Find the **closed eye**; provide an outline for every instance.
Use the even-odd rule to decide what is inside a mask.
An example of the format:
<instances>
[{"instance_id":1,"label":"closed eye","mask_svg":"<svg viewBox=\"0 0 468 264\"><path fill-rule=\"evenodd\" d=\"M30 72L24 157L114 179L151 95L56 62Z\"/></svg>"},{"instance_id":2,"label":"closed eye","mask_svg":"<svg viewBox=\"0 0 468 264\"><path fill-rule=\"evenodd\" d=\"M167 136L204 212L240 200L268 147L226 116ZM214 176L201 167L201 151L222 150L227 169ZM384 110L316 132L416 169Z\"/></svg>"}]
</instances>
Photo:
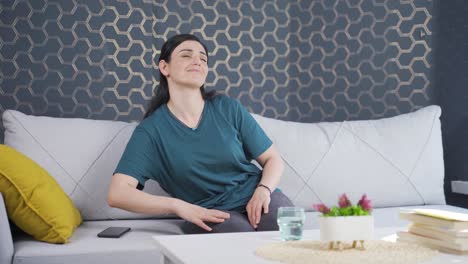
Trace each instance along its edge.
<instances>
[{"instance_id":1,"label":"closed eye","mask_svg":"<svg viewBox=\"0 0 468 264\"><path fill-rule=\"evenodd\" d=\"M182 54L181 57L186 58L191 58L192 56L191 54L185 53L186 54ZM205 63L207 63L207 58L203 57L199 57L201 58L199 59Z\"/></svg>"}]
</instances>

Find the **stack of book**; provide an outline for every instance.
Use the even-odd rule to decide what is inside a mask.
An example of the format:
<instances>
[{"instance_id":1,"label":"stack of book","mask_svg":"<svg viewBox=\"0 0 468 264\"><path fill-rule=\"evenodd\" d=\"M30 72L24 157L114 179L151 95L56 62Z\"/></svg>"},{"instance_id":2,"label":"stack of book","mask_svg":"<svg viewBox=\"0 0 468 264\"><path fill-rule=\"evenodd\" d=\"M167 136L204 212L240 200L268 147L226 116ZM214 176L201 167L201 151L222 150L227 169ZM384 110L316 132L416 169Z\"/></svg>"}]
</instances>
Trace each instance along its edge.
<instances>
[{"instance_id":1,"label":"stack of book","mask_svg":"<svg viewBox=\"0 0 468 264\"><path fill-rule=\"evenodd\" d=\"M411 221L411 224L407 232L398 232L398 241L417 243L435 249L446 252L460 254L468 254L468 214L459 213L433 209L414 209L412 210L400 211L400 218Z\"/></svg>"}]
</instances>

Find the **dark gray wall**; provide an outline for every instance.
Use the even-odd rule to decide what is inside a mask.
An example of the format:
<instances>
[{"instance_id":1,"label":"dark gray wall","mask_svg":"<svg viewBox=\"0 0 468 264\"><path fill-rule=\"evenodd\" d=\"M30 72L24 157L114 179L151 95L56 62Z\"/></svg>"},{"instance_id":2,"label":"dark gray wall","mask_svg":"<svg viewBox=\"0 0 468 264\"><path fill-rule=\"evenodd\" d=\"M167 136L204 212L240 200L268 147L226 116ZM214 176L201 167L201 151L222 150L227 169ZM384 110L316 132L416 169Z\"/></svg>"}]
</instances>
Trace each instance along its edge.
<instances>
[{"instance_id":1,"label":"dark gray wall","mask_svg":"<svg viewBox=\"0 0 468 264\"><path fill-rule=\"evenodd\" d=\"M438 92L438 101L442 108L442 120L444 148L445 169L446 173L445 182L445 188L447 196L447 203L454 204L468 208L468 195L456 194L451 193L450 181L455 180L461 180L468 181L468 15L468 1L460 0L452 0L450 1L438 0L435 4L437 19L436 35L435 40L435 51L434 85Z\"/></svg>"},{"instance_id":2,"label":"dark gray wall","mask_svg":"<svg viewBox=\"0 0 468 264\"><path fill-rule=\"evenodd\" d=\"M307 122L378 118L413 111L434 101L433 87L429 80L432 63L432 4L429 0L403 4L398 1L324 1L280 0L236 1L213 0L209 1L98 1L93 0L73 1L2 1L0 12L0 61L0 113L6 109L17 109L28 114L118 120L139 120L156 85L154 61L164 40L176 33L193 32L203 38L211 51L211 70L206 87L218 90L238 99L253 112L281 119Z\"/></svg>"},{"instance_id":3,"label":"dark gray wall","mask_svg":"<svg viewBox=\"0 0 468 264\"><path fill-rule=\"evenodd\" d=\"M147 104L153 93L154 82L153 51L155 18L152 1L143 1L85 0L81 1L49 0L34 1L26 0L7 1L0 0L0 59L1 63L0 76L0 114L6 109L16 109L28 114L64 117L80 117L98 119L123 120L129 121L141 119Z\"/></svg>"},{"instance_id":4,"label":"dark gray wall","mask_svg":"<svg viewBox=\"0 0 468 264\"><path fill-rule=\"evenodd\" d=\"M252 111L269 117L306 122L376 118L408 112L434 102L433 89L429 80L432 62L432 1L418 1L403 4L398 1L327 1L323 0L309 1L215 1L195 1L163 1L155 6L156 28L156 46L160 46L167 37L180 32L195 32L204 38L215 55L214 69L208 80L208 85L238 99Z\"/></svg>"}]
</instances>

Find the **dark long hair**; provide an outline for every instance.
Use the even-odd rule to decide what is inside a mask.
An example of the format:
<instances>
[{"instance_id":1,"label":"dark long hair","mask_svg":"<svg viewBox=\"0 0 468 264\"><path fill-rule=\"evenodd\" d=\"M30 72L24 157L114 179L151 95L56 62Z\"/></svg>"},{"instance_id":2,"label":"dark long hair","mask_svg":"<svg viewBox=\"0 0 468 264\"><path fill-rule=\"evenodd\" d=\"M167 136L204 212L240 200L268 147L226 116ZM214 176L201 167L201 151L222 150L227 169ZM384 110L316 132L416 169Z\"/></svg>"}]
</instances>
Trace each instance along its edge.
<instances>
[{"instance_id":1,"label":"dark long hair","mask_svg":"<svg viewBox=\"0 0 468 264\"><path fill-rule=\"evenodd\" d=\"M171 55L175 48L181 44L182 42L190 40L199 42L203 47L208 57L208 51L206 46L196 36L189 34L180 34L174 36L170 38L163 44L159 58L158 63L163 60L169 63L171 59ZM168 84L166 76L163 75L159 69L160 82L158 86L156 87L154 96L151 100L148 108L144 116L146 118L162 105L167 103L169 101L170 97ZM200 89L203 99L207 100L212 98L216 95L216 91L214 90L207 92L206 93L205 89L203 84Z\"/></svg>"}]
</instances>

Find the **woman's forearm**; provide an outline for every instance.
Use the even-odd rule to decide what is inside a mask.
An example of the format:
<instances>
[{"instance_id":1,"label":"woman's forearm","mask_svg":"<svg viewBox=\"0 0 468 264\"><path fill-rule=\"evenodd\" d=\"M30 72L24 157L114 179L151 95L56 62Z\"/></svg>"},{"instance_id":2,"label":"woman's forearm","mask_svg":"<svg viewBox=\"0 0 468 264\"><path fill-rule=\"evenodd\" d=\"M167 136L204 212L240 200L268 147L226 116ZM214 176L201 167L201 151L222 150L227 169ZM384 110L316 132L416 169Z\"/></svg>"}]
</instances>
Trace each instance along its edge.
<instances>
[{"instance_id":1,"label":"woman's forearm","mask_svg":"<svg viewBox=\"0 0 468 264\"><path fill-rule=\"evenodd\" d=\"M143 192L135 188L128 186L113 186L109 193L108 200L108 204L112 207L118 208L137 213L147 214L151 215L158 214L176 214L176 209L181 200L174 198L154 195Z\"/></svg>"},{"instance_id":2,"label":"woman's forearm","mask_svg":"<svg viewBox=\"0 0 468 264\"><path fill-rule=\"evenodd\" d=\"M280 156L276 156L278 157L273 157L267 160L264 165L263 168L262 177L260 183L267 186L272 192L278 186L279 182L284 170L284 163Z\"/></svg>"}]
</instances>

